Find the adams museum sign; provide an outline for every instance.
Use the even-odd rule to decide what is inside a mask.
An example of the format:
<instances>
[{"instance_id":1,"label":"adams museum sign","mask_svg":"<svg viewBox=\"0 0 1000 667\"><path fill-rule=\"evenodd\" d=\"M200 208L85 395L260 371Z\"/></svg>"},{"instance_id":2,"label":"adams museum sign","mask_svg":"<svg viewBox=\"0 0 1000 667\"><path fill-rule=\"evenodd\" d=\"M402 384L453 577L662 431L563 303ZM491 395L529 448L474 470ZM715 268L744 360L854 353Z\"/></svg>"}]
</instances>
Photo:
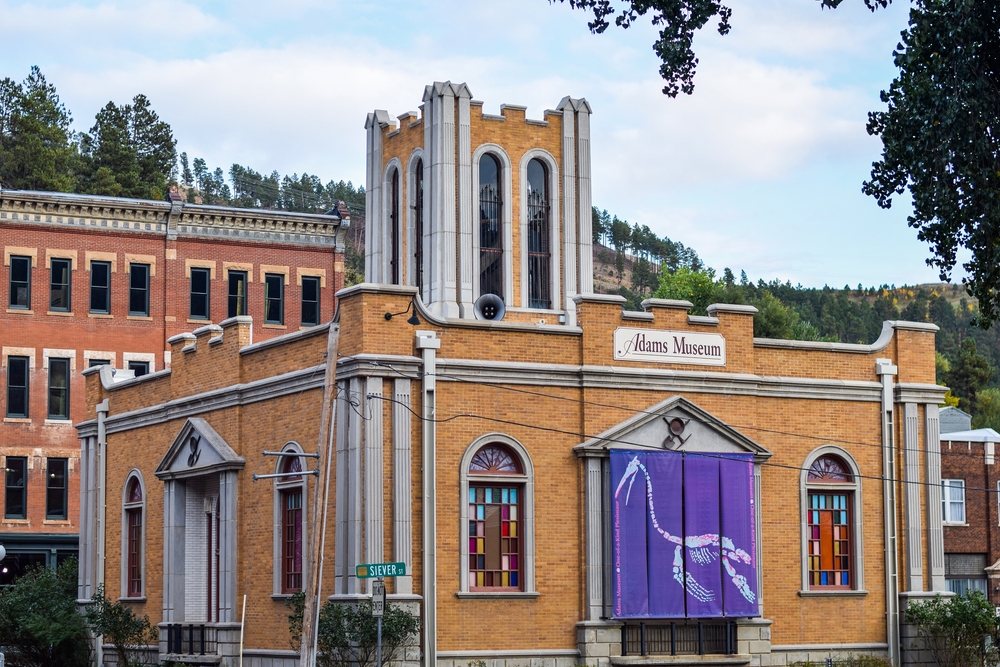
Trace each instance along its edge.
<instances>
[{"instance_id":1,"label":"adams museum sign","mask_svg":"<svg viewBox=\"0 0 1000 667\"><path fill-rule=\"evenodd\" d=\"M614 360L721 366L726 365L726 353L725 340L722 335L684 331L668 331L649 329L639 329L619 327L614 332Z\"/></svg>"}]
</instances>

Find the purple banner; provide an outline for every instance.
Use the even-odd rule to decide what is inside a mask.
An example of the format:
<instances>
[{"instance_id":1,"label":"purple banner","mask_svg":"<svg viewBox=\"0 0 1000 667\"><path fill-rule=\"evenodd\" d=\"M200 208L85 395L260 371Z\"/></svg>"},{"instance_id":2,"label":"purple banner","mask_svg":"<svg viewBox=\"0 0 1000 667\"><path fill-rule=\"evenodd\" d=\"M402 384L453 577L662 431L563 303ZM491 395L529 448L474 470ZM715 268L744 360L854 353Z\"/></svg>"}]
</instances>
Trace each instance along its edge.
<instances>
[{"instance_id":1,"label":"purple banner","mask_svg":"<svg viewBox=\"0 0 1000 667\"><path fill-rule=\"evenodd\" d=\"M611 474L613 613L616 618L656 618L758 616L756 573L753 454L654 452L612 449L610 453Z\"/></svg>"},{"instance_id":2,"label":"purple banner","mask_svg":"<svg viewBox=\"0 0 1000 667\"><path fill-rule=\"evenodd\" d=\"M692 617L715 617L723 615L719 539L720 525L719 458L694 454L684 454L684 499L687 614Z\"/></svg>"},{"instance_id":3,"label":"purple banner","mask_svg":"<svg viewBox=\"0 0 1000 667\"><path fill-rule=\"evenodd\" d=\"M734 584L724 588L725 610L727 616L755 616L758 612L757 558L755 550L756 538L753 455L732 455L719 459L720 473L721 503L725 510L721 515L721 546L724 567L723 580Z\"/></svg>"}]
</instances>

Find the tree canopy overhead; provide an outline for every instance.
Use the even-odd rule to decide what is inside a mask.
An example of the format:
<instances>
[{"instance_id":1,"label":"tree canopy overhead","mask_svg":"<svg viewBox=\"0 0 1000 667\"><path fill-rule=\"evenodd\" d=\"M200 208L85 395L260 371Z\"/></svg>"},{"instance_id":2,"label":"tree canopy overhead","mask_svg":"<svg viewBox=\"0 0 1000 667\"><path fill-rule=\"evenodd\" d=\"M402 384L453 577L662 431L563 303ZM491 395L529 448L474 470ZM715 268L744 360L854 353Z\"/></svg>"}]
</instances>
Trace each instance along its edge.
<instances>
[{"instance_id":1,"label":"tree canopy overhead","mask_svg":"<svg viewBox=\"0 0 1000 667\"><path fill-rule=\"evenodd\" d=\"M977 0L912 0L909 22L893 55L899 74L881 98L888 108L868 114L867 133L883 138L883 152L861 190L884 208L890 208L894 196L909 191L914 207L907 223L918 230L918 238L930 244L931 256L926 263L938 269L941 280L950 280L960 246L971 251L971 259L965 263L967 292L978 300L979 309L975 324L986 329L1000 318L1000 89L1000 3ZM672 97L693 93L697 60L692 46L694 33L718 16L718 33L728 34L732 10L717 0L625 0L618 5L609 0L567 0L573 8L592 12L593 20L588 24L593 33L604 33L613 15L615 24L625 29L647 13L661 32L652 47L661 62L660 73L666 83L662 92ZM863 0L870 10L887 7L892 0ZM820 0L820 7L834 9L844 0Z\"/></svg>"}]
</instances>

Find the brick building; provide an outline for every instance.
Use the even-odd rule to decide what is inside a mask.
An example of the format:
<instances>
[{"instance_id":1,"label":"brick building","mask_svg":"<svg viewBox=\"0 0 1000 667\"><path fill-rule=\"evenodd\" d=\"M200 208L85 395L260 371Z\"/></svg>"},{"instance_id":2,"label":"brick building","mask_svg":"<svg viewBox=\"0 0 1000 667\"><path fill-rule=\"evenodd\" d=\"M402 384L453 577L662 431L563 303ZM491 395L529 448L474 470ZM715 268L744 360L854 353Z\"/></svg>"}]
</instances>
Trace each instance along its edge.
<instances>
[{"instance_id":1,"label":"brick building","mask_svg":"<svg viewBox=\"0 0 1000 667\"><path fill-rule=\"evenodd\" d=\"M705 315L691 315L689 302L649 299L641 312L624 310L622 297L593 294L590 273L589 104L567 97L541 120L527 119L523 107L503 106L499 116L485 114L465 85L437 83L425 89L422 111L401 115L398 127L380 110L368 116L368 282L341 291L335 323L251 344L251 319L235 318L168 339L174 364L165 373L121 381L111 369L86 370L89 420L79 425L84 476L95 483L82 493L81 598L101 583L160 626L159 658L197 660L202 635L210 661L236 665L242 626L245 661L267 667L291 660L285 600L309 578L305 545L319 538L325 546L321 597L350 605L371 592L354 568L360 563L402 561L410 574L388 580L389 600L420 614L421 636L406 650L405 663L456 667L487 659L493 665L633 664L640 655L698 654L698 664L776 665L854 653L886 654L895 664L920 662L901 616L907 602L946 590L941 518L938 412L944 389L934 384L934 325L890 321L872 345L754 339L752 307L715 303ZM327 464L332 473L324 524L305 518L318 490L309 472ZM335 389L324 390L329 326L339 335ZM326 401L336 405L333 437L321 436L319 414ZM646 657L641 664L665 664L673 659ZM106 451L106 474L96 465Z\"/></svg>"},{"instance_id":2,"label":"brick building","mask_svg":"<svg viewBox=\"0 0 1000 667\"><path fill-rule=\"evenodd\" d=\"M997 501L1000 496L1000 477L995 460L997 443L1000 443L1000 434L990 428L972 429L968 415L954 408L946 408L954 421L955 430L941 434L942 511L943 518L947 589L960 594L970 590L979 590L995 605L1000 606L1000 508Z\"/></svg>"},{"instance_id":3,"label":"brick building","mask_svg":"<svg viewBox=\"0 0 1000 667\"><path fill-rule=\"evenodd\" d=\"M257 341L330 320L342 278L343 230L350 224L346 209L320 215L193 205L174 200L163 202L43 192L0 190L0 233L3 249L3 279L0 289L5 307L0 314L3 422L0 426L0 466L4 467L0 541L9 553L0 566L0 585L7 583L33 563L54 563L77 552L80 486L78 441L73 423L85 419L83 370L102 363L138 376L157 373L170 366L169 336L237 314L256 318L252 334Z\"/></svg>"}]
</instances>

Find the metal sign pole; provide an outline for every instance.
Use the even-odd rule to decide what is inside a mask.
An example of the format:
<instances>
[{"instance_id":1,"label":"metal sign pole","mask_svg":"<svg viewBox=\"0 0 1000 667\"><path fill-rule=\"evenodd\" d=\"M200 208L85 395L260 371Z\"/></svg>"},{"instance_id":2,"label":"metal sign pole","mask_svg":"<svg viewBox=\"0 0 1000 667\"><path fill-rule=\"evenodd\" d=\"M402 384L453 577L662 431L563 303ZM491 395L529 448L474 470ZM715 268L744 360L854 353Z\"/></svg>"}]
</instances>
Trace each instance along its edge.
<instances>
[{"instance_id":1,"label":"metal sign pole","mask_svg":"<svg viewBox=\"0 0 1000 667\"><path fill-rule=\"evenodd\" d=\"M383 616L385 608L386 596L384 579L381 576L372 582L372 615L376 617L377 621L377 644L376 667L382 667L382 626Z\"/></svg>"}]
</instances>

